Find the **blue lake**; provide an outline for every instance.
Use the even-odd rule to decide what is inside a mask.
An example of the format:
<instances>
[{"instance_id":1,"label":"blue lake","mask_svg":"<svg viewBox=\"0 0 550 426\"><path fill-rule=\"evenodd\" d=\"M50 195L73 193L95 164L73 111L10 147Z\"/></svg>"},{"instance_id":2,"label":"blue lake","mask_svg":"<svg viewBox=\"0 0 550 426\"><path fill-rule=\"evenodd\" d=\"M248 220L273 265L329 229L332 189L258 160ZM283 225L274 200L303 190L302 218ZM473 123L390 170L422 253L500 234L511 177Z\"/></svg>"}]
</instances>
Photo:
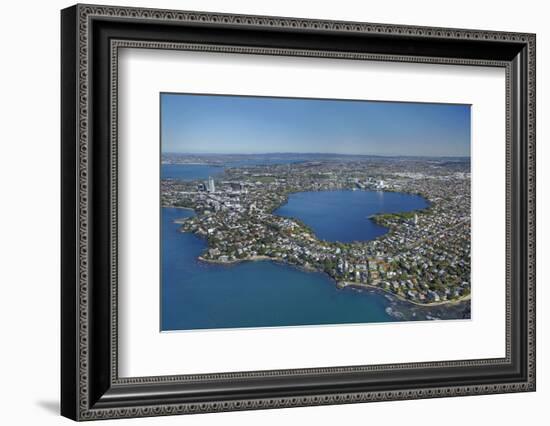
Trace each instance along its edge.
<instances>
[{"instance_id":1,"label":"blue lake","mask_svg":"<svg viewBox=\"0 0 550 426\"><path fill-rule=\"evenodd\" d=\"M372 191L359 191L344 190L340 191L302 192L290 195L287 203L274 211L275 214L280 216L299 219L307 225L312 228L318 238L328 241L350 242L371 240L386 233L388 229L377 224L368 217L380 213L391 213L408 212L425 208L429 206L428 202L420 196L394 192Z\"/></svg>"}]
</instances>

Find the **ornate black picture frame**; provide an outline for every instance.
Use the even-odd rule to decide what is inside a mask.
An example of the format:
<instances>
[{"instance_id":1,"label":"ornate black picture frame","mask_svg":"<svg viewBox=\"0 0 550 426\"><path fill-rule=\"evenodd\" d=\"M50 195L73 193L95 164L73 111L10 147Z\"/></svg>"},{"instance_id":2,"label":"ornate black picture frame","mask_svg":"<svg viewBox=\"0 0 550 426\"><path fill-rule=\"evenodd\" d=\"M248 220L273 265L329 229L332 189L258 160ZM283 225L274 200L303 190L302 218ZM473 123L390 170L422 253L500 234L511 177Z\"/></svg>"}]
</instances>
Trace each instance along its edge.
<instances>
[{"instance_id":1,"label":"ornate black picture frame","mask_svg":"<svg viewBox=\"0 0 550 426\"><path fill-rule=\"evenodd\" d=\"M83 5L76 5L61 12L62 86L61 156L62 164L62 267L61 300L62 339L61 414L75 420L86 420L377 401L529 391L535 391L535 35L531 34L254 16ZM506 181L507 203L506 226L506 352L505 358L404 364L349 366L329 366L325 368L150 377L120 378L118 374L117 281L117 52L120 47L193 50L287 56L494 66L506 69L507 148Z\"/></svg>"}]
</instances>

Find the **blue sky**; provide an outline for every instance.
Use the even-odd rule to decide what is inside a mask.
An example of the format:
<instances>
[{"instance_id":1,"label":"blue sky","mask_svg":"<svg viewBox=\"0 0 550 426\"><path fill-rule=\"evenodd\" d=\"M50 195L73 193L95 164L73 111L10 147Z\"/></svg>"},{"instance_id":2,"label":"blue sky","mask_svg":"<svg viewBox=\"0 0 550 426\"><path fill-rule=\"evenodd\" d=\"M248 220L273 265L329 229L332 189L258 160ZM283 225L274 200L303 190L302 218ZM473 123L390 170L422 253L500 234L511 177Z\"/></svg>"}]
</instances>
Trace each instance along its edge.
<instances>
[{"instance_id":1,"label":"blue sky","mask_svg":"<svg viewBox=\"0 0 550 426\"><path fill-rule=\"evenodd\" d=\"M233 96L176 94L162 93L161 98L161 145L163 153L264 153L283 152L431 156L470 156L470 105L464 105L304 99Z\"/></svg>"}]
</instances>

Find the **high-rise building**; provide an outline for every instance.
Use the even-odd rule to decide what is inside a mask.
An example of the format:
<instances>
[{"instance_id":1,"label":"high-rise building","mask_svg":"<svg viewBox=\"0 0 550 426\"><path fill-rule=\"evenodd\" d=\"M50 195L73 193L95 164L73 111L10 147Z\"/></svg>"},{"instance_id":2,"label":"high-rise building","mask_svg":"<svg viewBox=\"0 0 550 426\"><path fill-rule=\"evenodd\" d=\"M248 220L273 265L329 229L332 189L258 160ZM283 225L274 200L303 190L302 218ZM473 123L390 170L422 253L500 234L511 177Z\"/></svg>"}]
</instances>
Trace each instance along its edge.
<instances>
[{"instance_id":1,"label":"high-rise building","mask_svg":"<svg viewBox=\"0 0 550 426\"><path fill-rule=\"evenodd\" d=\"M207 189L208 187L208 192L214 193L215 191L215 184L214 180L210 175L208 179L208 184Z\"/></svg>"}]
</instances>

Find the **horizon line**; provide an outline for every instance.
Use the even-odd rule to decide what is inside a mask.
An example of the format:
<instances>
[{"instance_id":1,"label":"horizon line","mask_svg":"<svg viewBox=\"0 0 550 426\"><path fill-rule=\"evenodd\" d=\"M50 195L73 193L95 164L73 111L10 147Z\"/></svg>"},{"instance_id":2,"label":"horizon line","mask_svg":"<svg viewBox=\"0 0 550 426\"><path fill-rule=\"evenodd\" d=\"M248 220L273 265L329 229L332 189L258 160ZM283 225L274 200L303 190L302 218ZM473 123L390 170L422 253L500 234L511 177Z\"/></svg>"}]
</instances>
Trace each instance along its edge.
<instances>
[{"instance_id":1,"label":"horizon line","mask_svg":"<svg viewBox=\"0 0 550 426\"><path fill-rule=\"evenodd\" d=\"M453 154L437 155L425 155L403 154L370 154L366 153L360 154L338 153L330 152L259 152L255 153L245 152L240 153L206 152L161 152L161 155L173 154L180 155L323 155L346 156L362 156L385 157L406 157L429 158L440 158L444 157L455 158L471 158L471 155L457 155Z\"/></svg>"}]
</instances>

